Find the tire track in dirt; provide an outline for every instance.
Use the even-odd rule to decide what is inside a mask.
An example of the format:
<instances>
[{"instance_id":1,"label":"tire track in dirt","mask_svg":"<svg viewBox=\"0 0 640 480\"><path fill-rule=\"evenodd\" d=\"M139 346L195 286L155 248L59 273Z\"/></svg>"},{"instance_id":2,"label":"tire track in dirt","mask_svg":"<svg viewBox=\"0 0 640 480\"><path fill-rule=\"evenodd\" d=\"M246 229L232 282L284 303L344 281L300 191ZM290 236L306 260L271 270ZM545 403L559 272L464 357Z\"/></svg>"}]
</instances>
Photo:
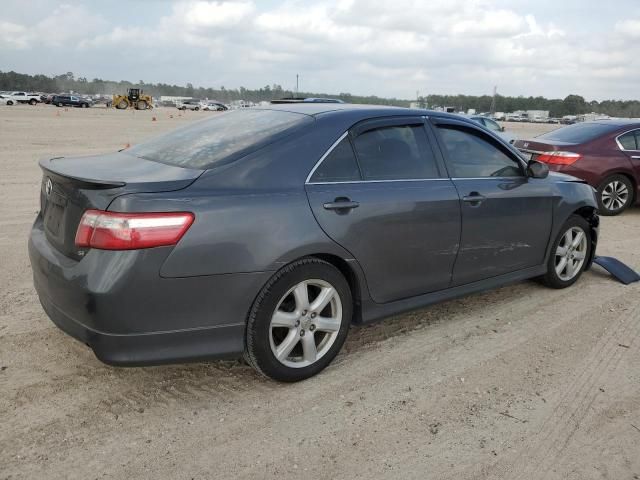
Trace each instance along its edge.
<instances>
[{"instance_id":1,"label":"tire track in dirt","mask_svg":"<svg viewBox=\"0 0 640 480\"><path fill-rule=\"evenodd\" d=\"M504 477L517 479L544 478L554 466L574 436L598 395L602 393L598 386L603 384L605 378L615 371L627 350L618 345L622 343L630 347L637 345L637 339L640 334L640 302L636 302L632 310L626 317L626 321L620 321L603 336L592 350L587 363L579 368L573 379L560 396L555 406L540 427L533 442L528 442L527 448L505 469Z\"/></svg>"}]
</instances>

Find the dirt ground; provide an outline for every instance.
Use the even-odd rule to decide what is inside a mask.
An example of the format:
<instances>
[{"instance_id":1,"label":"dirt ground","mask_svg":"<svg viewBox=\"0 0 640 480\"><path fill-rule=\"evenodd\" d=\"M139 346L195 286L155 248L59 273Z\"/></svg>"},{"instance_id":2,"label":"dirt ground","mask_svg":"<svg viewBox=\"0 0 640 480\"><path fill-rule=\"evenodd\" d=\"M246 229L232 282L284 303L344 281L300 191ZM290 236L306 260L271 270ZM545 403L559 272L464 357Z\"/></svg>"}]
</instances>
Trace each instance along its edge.
<instances>
[{"instance_id":1,"label":"dirt ground","mask_svg":"<svg viewBox=\"0 0 640 480\"><path fill-rule=\"evenodd\" d=\"M43 106L0 107L0 446L0 479L78 478L209 479L309 478L330 479L640 479L640 284L625 287L595 268L568 290L549 290L531 281L437 305L370 326L352 329L343 352L325 373L299 384L283 385L263 379L240 362L215 362L162 367L119 369L102 365L88 348L57 330L44 314L33 289L26 245L30 226L36 215L41 174L36 162L41 157L108 152L213 113L162 109L151 112L124 112L100 108L67 110ZM616 218L603 218L599 253L615 256L640 270L640 207ZM528 136L553 126L516 124L507 126Z\"/></svg>"}]
</instances>

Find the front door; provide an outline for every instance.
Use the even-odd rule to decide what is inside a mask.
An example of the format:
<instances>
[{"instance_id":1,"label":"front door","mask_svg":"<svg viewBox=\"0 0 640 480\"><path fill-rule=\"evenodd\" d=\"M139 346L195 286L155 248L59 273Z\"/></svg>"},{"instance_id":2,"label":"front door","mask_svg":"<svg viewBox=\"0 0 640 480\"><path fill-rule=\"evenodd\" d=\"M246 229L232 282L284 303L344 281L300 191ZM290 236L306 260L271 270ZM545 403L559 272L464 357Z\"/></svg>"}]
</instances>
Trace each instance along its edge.
<instances>
[{"instance_id":1,"label":"front door","mask_svg":"<svg viewBox=\"0 0 640 480\"><path fill-rule=\"evenodd\" d=\"M461 246L454 268L452 285L457 286L543 264L552 226L552 194L550 181L543 179L535 179L525 176L524 162L499 141L480 129L462 122L440 120L434 125L446 162L447 168L461 198L462 224Z\"/></svg>"},{"instance_id":2,"label":"front door","mask_svg":"<svg viewBox=\"0 0 640 480\"><path fill-rule=\"evenodd\" d=\"M313 212L319 224L328 235L352 254L363 269L371 297L375 302L384 303L449 287L460 236L460 203L454 184L444 175L444 167L436 157L429 141L422 117L397 118L377 120L357 125L329 152L311 175L306 188Z\"/></svg>"}]
</instances>

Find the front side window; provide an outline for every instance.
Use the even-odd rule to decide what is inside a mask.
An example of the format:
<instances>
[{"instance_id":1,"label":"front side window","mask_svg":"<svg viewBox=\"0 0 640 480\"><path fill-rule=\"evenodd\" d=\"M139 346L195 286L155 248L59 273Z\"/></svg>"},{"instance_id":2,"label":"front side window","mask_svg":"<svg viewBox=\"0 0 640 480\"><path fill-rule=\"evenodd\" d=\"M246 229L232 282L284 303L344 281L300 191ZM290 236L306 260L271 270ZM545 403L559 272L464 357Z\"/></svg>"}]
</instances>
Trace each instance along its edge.
<instances>
[{"instance_id":1,"label":"front side window","mask_svg":"<svg viewBox=\"0 0 640 480\"><path fill-rule=\"evenodd\" d=\"M429 144L423 126L401 126L383 127L368 131L360 135L355 139L354 144L364 180L385 180L424 179L437 178L439 174L435 158Z\"/></svg>"},{"instance_id":2,"label":"front side window","mask_svg":"<svg viewBox=\"0 0 640 480\"><path fill-rule=\"evenodd\" d=\"M515 177L523 175L519 162L508 155L478 132L470 130L448 126L439 126L439 131L448 156L448 165L451 177L462 178L507 177Z\"/></svg>"},{"instance_id":3,"label":"front side window","mask_svg":"<svg viewBox=\"0 0 640 480\"><path fill-rule=\"evenodd\" d=\"M640 150L640 130L628 132L617 138L620 144L624 150Z\"/></svg>"},{"instance_id":4,"label":"front side window","mask_svg":"<svg viewBox=\"0 0 640 480\"><path fill-rule=\"evenodd\" d=\"M311 179L311 183L333 182L342 182L357 181L361 180L360 172L357 163L351 144L348 138L344 138L325 158L313 174Z\"/></svg>"}]
</instances>

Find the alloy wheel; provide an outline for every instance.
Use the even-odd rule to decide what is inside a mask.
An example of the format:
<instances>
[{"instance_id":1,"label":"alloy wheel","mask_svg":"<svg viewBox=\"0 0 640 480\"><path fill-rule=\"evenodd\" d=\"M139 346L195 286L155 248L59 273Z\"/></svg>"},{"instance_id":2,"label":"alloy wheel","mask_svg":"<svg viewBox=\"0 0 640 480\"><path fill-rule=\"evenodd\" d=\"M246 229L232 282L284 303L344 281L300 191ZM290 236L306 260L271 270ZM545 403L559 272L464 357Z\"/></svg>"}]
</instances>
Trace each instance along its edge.
<instances>
[{"instance_id":1,"label":"alloy wheel","mask_svg":"<svg viewBox=\"0 0 640 480\"><path fill-rule=\"evenodd\" d=\"M575 226L566 231L559 243L555 253L555 272L562 281L568 281L573 279L580 271L585 261L587 252L587 236L582 228Z\"/></svg>"},{"instance_id":2,"label":"alloy wheel","mask_svg":"<svg viewBox=\"0 0 640 480\"><path fill-rule=\"evenodd\" d=\"M607 210L614 211L622 209L628 202L630 193L628 187L621 181L617 180L613 180L604 187L601 196L603 205Z\"/></svg>"},{"instance_id":3,"label":"alloy wheel","mask_svg":"<svg viewBox=\"0 0 640 480\"><path fill-rule=\"evenodd\" d=\"M331 348L338 337L342 322L342 304L339 293L329 282L318 279L311 279L300 282L289 290L280 300L271 318L269 331L271 351L278 361L287 367L298 368L309 366L324 356Z\"/></svg>"}]
</instances>

